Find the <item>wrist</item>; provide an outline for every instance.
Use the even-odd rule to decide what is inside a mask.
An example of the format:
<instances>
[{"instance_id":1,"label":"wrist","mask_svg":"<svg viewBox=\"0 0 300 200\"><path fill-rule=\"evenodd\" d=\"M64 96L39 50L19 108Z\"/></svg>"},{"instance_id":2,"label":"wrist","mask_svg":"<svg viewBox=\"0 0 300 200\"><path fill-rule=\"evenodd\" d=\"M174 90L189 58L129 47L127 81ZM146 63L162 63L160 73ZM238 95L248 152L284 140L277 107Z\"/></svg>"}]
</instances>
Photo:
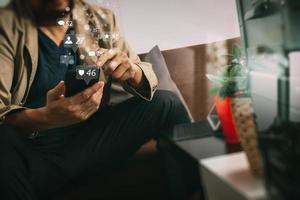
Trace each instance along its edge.
<instances>
[{"instance_id":1,"label":"wrist","mask_svg":"<svg viewBox=\"0 0 300 200\"><path fill-rule=\"evenodd\" d=\"M27 109L17 112L9 114L6 118L6 119L5 123L10 124L19 128L23 131L23 132L28 133L36 132L48 129L51 127L48 122L47 117L47 110L44 108L39 108L37 109Z\"/></svg>"},{"instance_id":2,"label":"wrist","mask_svg":"<svg viewBox=\"0 0 300 200\"><path fill-rule=\"evenodd\" d=\"M133 78L129 79L129 82L131 86L137 89L141 88L143 85L143 72L141 68L139 66L135 65L136 69L137 69L135 73Z\"/></svg>"},{"instance_id":3,"label":"wrist","mask_svg":"<svg viewBox=\"0 0 300 200\"><path fill-rule=\"evenodd\" d=\"M40 132L42 130L46 130L51 128L54 126L50 123L49 110L48 111L47 107L43 107L41 108L40 108L32 110L32 111L36 112L31 116L34 116L32 117L36 119L33 121L38 121L39 127Z\"/></svg>"}]
</instances>

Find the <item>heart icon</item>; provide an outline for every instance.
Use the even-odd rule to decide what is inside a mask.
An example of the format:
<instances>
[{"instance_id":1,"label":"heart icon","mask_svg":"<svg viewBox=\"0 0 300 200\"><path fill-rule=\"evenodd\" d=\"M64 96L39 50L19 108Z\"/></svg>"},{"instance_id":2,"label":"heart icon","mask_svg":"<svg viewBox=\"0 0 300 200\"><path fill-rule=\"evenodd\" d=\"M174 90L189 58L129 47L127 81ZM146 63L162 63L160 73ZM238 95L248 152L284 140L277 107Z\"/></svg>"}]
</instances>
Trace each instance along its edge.
<instances>
[{"instance_id":1,"label":"heart icon","mask_svg":"<svg viewBox=\"0 0 300 200\"><path fill-rule=\"evenodd\" d=\"M83 70L78 70L78 74L81 76L83 76L85 71Z\"/></svg>"}]
</instances>

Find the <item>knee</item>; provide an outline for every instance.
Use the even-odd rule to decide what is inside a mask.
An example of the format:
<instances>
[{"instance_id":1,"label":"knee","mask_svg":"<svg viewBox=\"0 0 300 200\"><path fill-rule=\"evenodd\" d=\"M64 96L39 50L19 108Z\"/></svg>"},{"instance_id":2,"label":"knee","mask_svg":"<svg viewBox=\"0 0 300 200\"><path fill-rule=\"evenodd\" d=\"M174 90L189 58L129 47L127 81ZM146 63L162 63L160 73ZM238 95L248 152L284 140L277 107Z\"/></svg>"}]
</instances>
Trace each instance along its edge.
<instances>
[{"instance_id":1,"label":"knee","mask_svg":"<svg viewBox=\"0 0 300 200\"><path fill-rule=\"evenodd\" d=\"M180 123L185 123L190 122L190 120L187 112L185 107L183 106L182 102L178 96L174 93L170 91L160 90L158 90L155 94L152 101L157 106L161 108L164 112L168 114L168 119L171 119L175 124Z\"/></svg>"},{"instance_id":2,"label":"knee","mask_svg":"<svg viewBox=\"0 0 300 200\"><path fill-rule=\"evenodd\" d=\"M153 102L156 104L158 104L166 106L171 106L178 107L182 106L181 100L179 98L176 94L170 91L162 90L158 90L154 95L152 101Z\"/></svg>"}]
</instances>

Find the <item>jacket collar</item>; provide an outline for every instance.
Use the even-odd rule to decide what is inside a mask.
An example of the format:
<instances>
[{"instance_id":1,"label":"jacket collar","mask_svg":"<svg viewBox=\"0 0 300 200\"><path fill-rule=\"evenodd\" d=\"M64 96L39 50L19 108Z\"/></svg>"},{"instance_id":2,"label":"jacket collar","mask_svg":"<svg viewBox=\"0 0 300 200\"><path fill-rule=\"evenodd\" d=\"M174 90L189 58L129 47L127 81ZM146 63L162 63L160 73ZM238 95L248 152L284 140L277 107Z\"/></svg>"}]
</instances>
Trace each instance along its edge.
<instances>
[{"instance_id":1,"label":"jacket collar","mask_svg":"<svg viewBox=\"0 0 300 200\"><path fill-rule=\"evenodd\" d=\"M27 49L30 55L33 68L32 70L35 71L36 65L37 67L38 57L38 37L37 26L33 11L32 12L31 5L27 1L19 0L13 0L12 3L15 9L18 14L19 20L19 26L20 32L25 35L25 46Z\"/></svg>"}]
</instances>

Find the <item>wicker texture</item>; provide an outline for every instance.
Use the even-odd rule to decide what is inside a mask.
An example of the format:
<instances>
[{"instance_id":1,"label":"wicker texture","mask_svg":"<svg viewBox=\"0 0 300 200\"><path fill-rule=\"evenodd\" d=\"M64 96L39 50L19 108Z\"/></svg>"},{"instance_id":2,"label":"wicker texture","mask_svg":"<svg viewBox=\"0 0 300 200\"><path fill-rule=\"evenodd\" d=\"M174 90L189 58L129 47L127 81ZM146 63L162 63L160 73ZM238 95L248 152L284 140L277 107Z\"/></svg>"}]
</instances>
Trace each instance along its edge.
<instances>
[{"instance_id":1,"label":"wicker texture","mask_svg":"<svg viewBox=\"0 0 300 200\"><path fill-rule=\"evenodd\" d=\"M241 145L246 154L250 167L250 169L253 175L258 176L262 176L263 173L261 157L258 149L256 129L254 119L253 111L250 98L235 98L233 99L232 100L232 111L235 123L236 129L238 133L241 143Z\"/></svg>"}]
</instances>

